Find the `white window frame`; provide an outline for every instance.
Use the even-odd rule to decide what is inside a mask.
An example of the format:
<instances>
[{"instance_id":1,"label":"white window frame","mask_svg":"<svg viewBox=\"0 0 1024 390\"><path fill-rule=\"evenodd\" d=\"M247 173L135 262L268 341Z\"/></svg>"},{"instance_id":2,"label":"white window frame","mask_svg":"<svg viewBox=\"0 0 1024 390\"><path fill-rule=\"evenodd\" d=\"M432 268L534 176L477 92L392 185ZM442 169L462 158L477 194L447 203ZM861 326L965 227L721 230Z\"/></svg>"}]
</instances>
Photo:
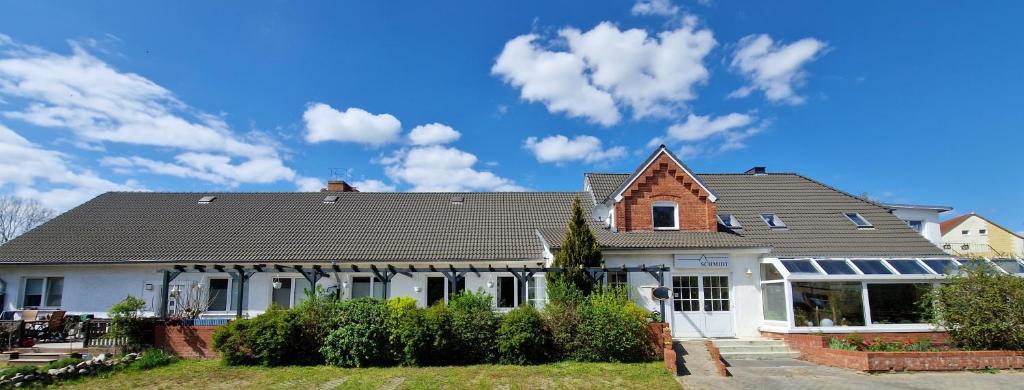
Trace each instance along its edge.
<instances>
[{"instance_id":1,"label":"white window frame","mask_svg":"<svg viewBox=\"0 0 1024 390\"><path fill-rule=\"evenodd\" d=\"M206 292L207 306L207 313L228 313L232 312L234 280L230 277L214 277L212 276L204 278L202 282L206 286L202 289ZM211 280L227 280L227 293L225 310L213 310L209 309L209 305L212 300L211 291Z\"/></svg>"},{"instance_id":2,"label":"white window frame","mask_svg":"<svg viewBox=\"0 0 1024 390\"><path fill-rule=\"evenodd\" d=\"M674 202L662 201L658 201L651 204L652 230L680 230L679 217L679 209L678 205ZM655 226L654 209L656 207L673 207L673 221L674 225L670 227L659 227Z\"/></svg>"},{"instance_id":3,"label":"white window frame","mask_svg":"<svg viewBox=\"0 0 1024 390\"><path fill-rule=\"evenodd\" d=\"M987 236L987 229L979 229L978 233L979 233L980 236Z\"/></svg>"},{"instance_id":4,"label":"white window frame","mask_svg":"<svg viewBox=\"0 0 1024 390\"><path fill-rule=\"evenodd\" d=\"M493 305L496 310L503 311L512 310L520 305L519 298L519 282L514 276L499 276L494 277L494 286L495 292L493 300ZM513 290L513 305L510 307L502 307L498 306L500 297L500 282L501 278L510 278L514 281L512 282Z\"/></svg>"},{"instance_id":5,"label":"white window frame","mask_svg":"<svg viewBox=\"0 0 1024 390\"><path fill-rule=\"evenodd\" d=\"M357 299L351 294L353 293L354 281L355 278L368 277L370 281L370 295L367 297L378 299L382 299L383 295L383 291L379 297L375 293L378 288L382 288L383 281L378 281L376 276L372 274L353 274L349 276L347 281L348 285L347 289L348 291L348 299Z\"/></svg>"},{"instance_id":6,"label":"white window frame","mask_svg":"<svg viewBox=\"0 0 1024 390\"><path fill-rule=\"evenodd\" d=\"M423 296L425 305L430 305L429 298L429 278L440 278L444 280L443 289L443 300L446 305L448 304L453 293L451 291L451 285L447 277L442 274L427 274L423 279ZM465 284L466 277L462 278L464 286L463 291L466 291ZM373 282L371 282L371 297L373 290Z\"/></svg>"},{"instance_id":7,"label":"white window frame","mask_svg":"<svg viewBox=\"0 0 1024 390\"><path fill-rule=\"evenodd\" d=\"M920 233L923 232L924 228L924 221L922 220L906 220L907 225L913 230ZM913 225L915 223L919 226L916 230Z\"/></svg>"},{"instance_id":8,"label":"white window frame","mask_svg":"<svg viewBox=\"0 0 1024 390\"><path fill-rule=\"evenodd\" d=\"M535 275L527 280L527 295L526 293L527 303L534 305L535 308L540 309L547 303L547 293L546 289L547 285L545 275ZM528 295L532 288L536 292L537 298L532 298Z\"/></svg>"},{"instance_id":9,"label":"white window frame","mask_svg":"<svg viewBox=\"0 0 1024 390\"><path fill-rule=\"evenodd\" d=\"M859 229L874 229L874 225L865 217L859 213L855 212L844 212L843 215L852 223ZM864 222L864 224L859 223L854 219L854 215L857 219L858 218Z\"/></svg>"},{"instance_id":10,"label":"white window frame","mask_svg":"<svg viewBox=\"0 0 1024 390\"><path fill-rule=\"evenodd\" d=\"M66 278L63 276L27 276L22 278L22 283L18 305L23 309L27 307L32 307L38 309L52 309L61 307L49 305L49 296L50 278L59 278L63 279L63 282L61 294L61 302L63 306L64 292L66 285ZM42 279L42 288L41 292L40 305L36 306L25 306L25 300L28 281L31 279Z\"/></svg>"},{"instance_id":11,"label":"white window frame","mask_svg":"<svg viewBox=\"0 0 1024 390\"><path fill-rule=\"evenodd\" d=\"M289 275L279 274L277 275L272 275L269 281L269 286L267 306L268 308L274 303L273 298L273 294L275 289L273 287L273 282L277 279L290 279L291 281L289 299L289 309L295 307L296 282L297 276Z\"/></svg>"},{"instance_id":12,"label":"white window frame","mask_svg":"<svg viewBox=\"0 0 1024 390\"><path fill-rule=\"evenodd\" d=\"M961 230L961 235L967 236L970 235L970 230Z\"/></svg>"}]
</instances>

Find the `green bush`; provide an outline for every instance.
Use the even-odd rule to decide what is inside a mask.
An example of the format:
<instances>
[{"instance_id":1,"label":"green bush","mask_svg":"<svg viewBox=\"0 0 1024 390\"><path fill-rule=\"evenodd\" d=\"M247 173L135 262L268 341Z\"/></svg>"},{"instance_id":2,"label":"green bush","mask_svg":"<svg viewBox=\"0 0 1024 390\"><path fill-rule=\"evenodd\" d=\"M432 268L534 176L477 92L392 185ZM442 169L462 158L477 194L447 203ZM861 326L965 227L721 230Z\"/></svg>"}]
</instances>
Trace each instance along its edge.
<instances>
[{"instance_id":1,"label":"green bush","mask_svg":"<svg viewBox=\"0 0 1024 390\"><path fill-rule=\"evenodd\" d=\"M124 299L110 307L109 313L111 324L107 337L114 338L127 338L131 344L139 344L143 342L142 337L142 322L141 315L142 311L146 306L146 302L141 298L129 295Z\"/></svg>"},{"instance_id":2,"label":"green bush","mask_svg":"<svg viewBox=\"0 0 1024 390\"><path fill-rule=\"evenodd\" d=\"M423 310L417 307L415 299L407 297L398 297L387 300L387 305L389 313L388 320L388 327L390 331L389 341L392 348L393 360L402 365L411 366L425 365L429 355L433 339L433 335L428 329Z\"/></svg>"},{"instance_id":3,"label":"green bush","mask_svg":"<svg viewBox=\"0 0 1024 390\"><path fill-rule=\"evenodd\" d=\"M221 353L224 362L230 365L252 365L275 366L288 365L310 360L310 351L303 351L298 348L301 333L297 324L295 312L272 306L267 312L253 318L235 320L217 330L213 338L215 350Z\"/></svg>"},{"instance_id":4,"label":"green bush","mask_svg":"<svg viewBox=\"0 0 1024 390\"><path fill-rule=\"evenodd\" d=\"M176 362L178 358L159 349L151 348L140 354L138 359L134 361L130 364L129 368L135 370L145 370L165 366Z\"/></svg>"},{"instance_id":5,"label":"green bush","mask_svg":"<svg viewBox=\"0 0 1024 390\"><path fill-rule=\"evenodd\" d=\"M962 268L960 273L949 277L947 282L932 290L920 303L934 324L945 328L948 332L952 343L962 348L970 350L1024 350L1024 278L998 272L993 266L979 262Z\"/></svg>"},{"instance_id":6,"label":"green bush","mask_svg":"<svg viewBox=\"0 0 1024 390\"><path fill-rule=\"evenodd\" d=\"M582 291L573 284L560 280L555 280L547 284L549 301L544 307L543 313L546 328L550 330L553 344L550 356L555 360L571 358L573 353L581 348L578 337L580 320L578 309L585 304L585 298Z\"/></svg>"},{"instance_id":7,"label":"green bush","mask_svg":"<svg viewBox=\"0 0 1024 390\"><path fill-rule=\"evenodd\" d=\"M38 367L30 365L23 366L17 366L5 368L0 371L0 377L10 377L19 373L24 375L35 374L39 372Z\"/></svg>"},{"instance_id":8,"label":"green bush","mask_svg":"<svg viewBox=\"0 0 1024 390\"><path fill-rule=\"evenodd\" d=\"M497 340L499 355L499 362L503 364L536 364L545 362L548 358L552 343L550 334L544 326L544 321L541 315L533 306L525 305L513 310L501 318L500 326L497 333Z\"/></svg>"},{"instance_id":9,"label":"green bush","mask_svg":"<svg viewBox=\"0 0 1024 390\"><path fill-rule=\"evenodd\" d=\"M388 329L389 315L388 307L382 301L370 298L361 298L342 302L344 315L339 326L328 334L320 351L327 363L344 367L360 367L389 365L394 362L389 341L392 332Z\"/></svg>"},{"instance_id":10,"label":"green bush","mask_svg":"<svg viewBox=\"0 0 1024 390\"><path fill-rule=\"evenodd\" d=\"M325 294L322 287L317 286L316 290L309 294L306 299L292 310L295 314L299 332L299 338L296 345L296 349L303 352L301 359L295 359L294 364L306 364L313 365L326 362L319 351L327 337L333 330L338 328L344 317L344 307L343 302L332 295Z\"/></svg>"},{"instance_id":11,"label":"green bush","mask_svg":"<svg viewBox=\"0 0 1024 390\"><path fill-rule=\"evenodd\" d=\"M452 347L459 352L452 357L451 364L475 364L492 363L496 361L497 353L494 340L498 327L498 318L492 308L492 296L481 291L461 293L452 298L449 303L451 337Z\"/></svg>"},{"instance_id":12,"label":"green bush","mask_svg":"<svg viewBox=\"0 0 1024 390\"><path fill-rule=\"evenodd\" d=\"M579 349L573 352L573 358L582 361L621 362L636 362L650 359L653 352L648 338L647 311L630 301L624 294L614 292L596 292L590 295L585 304L579 307L579 325L577 334Z\"/></svg>"}]
</instances>

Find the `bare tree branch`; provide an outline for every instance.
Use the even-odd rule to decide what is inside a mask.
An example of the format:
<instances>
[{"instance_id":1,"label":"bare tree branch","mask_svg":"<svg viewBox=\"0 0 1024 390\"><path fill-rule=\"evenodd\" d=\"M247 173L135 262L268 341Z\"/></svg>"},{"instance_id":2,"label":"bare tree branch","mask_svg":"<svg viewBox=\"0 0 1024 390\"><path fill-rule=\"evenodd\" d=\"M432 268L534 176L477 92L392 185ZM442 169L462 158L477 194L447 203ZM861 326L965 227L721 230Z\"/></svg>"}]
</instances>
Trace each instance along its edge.
<instances>
[{"instance_id":1,"label":"bare tree branch","mask_svg":"<svg viewBox=\"0 0 1024 390\"><path fill-rule=\"evenodd\" d=\"M26 199L8 195L0 196L0 244L5 243L47 221L55 216L55 211L45 206L35 199Z\"/></svg>"}]
</instances>

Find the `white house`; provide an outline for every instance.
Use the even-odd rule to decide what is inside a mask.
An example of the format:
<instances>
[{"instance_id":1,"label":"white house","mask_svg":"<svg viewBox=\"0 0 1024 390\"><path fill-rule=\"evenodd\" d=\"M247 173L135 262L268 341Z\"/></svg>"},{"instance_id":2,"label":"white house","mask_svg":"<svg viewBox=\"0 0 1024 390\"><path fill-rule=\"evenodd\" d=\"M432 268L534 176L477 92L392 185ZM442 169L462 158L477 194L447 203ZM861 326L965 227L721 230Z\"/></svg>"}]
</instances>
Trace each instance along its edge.
<instances>
[{"instance_id":1,"label":"white house","mask_svg":"<svg viewBox=\"0 0 1024 390\"><path fill-rule=\"evenodd\" d=\"M942 245L942 234L940 226L940 215L945 212L952 210L952 207L942 206L917 205L907 204L896 204L891 203L883 205L891 209L893 214L907 223L910 228L918 232L938 247Z\"/></svg>"},{"instance_id":2,"label":"white house","mask_svg":"<svg viewBox=\"0 0 1024 390\"><path fill-rule=\"evenodd\" d=\"M345 298L409 296L424 305L444 300L456 290L482 290L491 294L499 311L527 303L545 304L545 274L562 242L573 199L581 198L604 256L605 268L588 270L597 282L628 286L631 297L650 311L662 311L677 337L722 337L757 336L762 332L928 331L917 305L918 285L935 283L960 265L885 208L795 173L768 173L761 167L742 173L695 173L662 145L631 173L586 173L582 192L428 193L364 193L334 183L323 193L192 193L116 192L103 194L0 247L0 274L5 312L32 308L104 315L110 305L130 294L146 299L151 314L173 313L191 300L209 301L207 317L256 316L274 303L285 307L297 304L314 283ZM655 299L651 292L662 285L672 293L666 301Z\"/></svg>"}]
</instances>

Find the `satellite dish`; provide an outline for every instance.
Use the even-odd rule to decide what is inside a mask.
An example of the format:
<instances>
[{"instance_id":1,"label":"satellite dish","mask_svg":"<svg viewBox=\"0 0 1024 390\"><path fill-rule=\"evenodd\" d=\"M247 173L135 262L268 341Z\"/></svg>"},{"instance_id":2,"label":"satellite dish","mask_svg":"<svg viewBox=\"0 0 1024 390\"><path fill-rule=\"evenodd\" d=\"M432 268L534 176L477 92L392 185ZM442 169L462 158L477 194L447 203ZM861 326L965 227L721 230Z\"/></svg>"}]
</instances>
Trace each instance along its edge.
<instances>
[{"instance_id":1,"label":"satellite dish","mask_svg":"<svg viewBox=\"0 0 1024 390\"><path fill-rule=\"evenodd\" d=\"M666 300L670 299L670 289L667 287L658 287L652 290L652 295L655 299L660 300Z\"/></svg>"}]
</instances>

